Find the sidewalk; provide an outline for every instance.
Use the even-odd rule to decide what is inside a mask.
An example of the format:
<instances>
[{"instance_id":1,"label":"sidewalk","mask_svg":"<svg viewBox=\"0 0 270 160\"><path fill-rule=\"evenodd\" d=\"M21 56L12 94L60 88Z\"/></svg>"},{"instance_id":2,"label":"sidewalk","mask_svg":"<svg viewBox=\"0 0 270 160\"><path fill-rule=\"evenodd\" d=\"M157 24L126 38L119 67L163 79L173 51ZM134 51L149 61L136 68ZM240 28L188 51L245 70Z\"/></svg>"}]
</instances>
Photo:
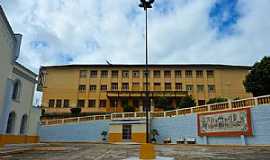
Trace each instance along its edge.
<instances>
[{"instance_id":1,"label":"sidewalk","mask_svg":"<svg viewBox=\"0 0 270 160\"><path fill-rule=\"evenodd\" d=\"M35 147L39 147L48 146L50 145L43 143L36 143L34 144L8 144L3 147L0 148L0 156L3 156L11 154L20 153L30 150L31 150Z\"/></svg>"}]
</instances>

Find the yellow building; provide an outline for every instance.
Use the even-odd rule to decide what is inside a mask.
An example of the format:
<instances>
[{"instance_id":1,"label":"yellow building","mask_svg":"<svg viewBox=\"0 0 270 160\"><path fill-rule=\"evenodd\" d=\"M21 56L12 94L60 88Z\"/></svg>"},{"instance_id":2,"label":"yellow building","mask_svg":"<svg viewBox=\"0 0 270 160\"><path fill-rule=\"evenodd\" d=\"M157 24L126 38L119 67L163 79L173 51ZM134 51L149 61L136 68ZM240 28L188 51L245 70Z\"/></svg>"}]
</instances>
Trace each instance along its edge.
<instances>
[{"instance_id":1,"label":"yellow building","mask_svg":"<svg viewBox=\"0 0 270 160\"><path fill-rule=\"evenodd\" d=\"M47 113L70 113L70 108L77 107L81 107L83 112L91 113L112 112L123 112L123 106L127 104L136 108L136 111L142 111L143 107L144 87L146 86L144 74L144 65L125 65L118 64L116 65L75 65L53 66L47 66L41 67L40 71L39 84L38 89L43 91L43 96L42 105ZM242 83L251 67L245 66L215 65L206 64L184 65L163 65L153 64L149 66L149 86L151 102L151 110L159 110L154 101L160 97L167 97L170 101L171 105L175 107L177 102L184 96L188 94L195 98L198 105L205 104L210 98L219 97L225 97L231 99L238 97L241 98L249 97L251 95L246 93Z\"/></svg>"}]
</instances>

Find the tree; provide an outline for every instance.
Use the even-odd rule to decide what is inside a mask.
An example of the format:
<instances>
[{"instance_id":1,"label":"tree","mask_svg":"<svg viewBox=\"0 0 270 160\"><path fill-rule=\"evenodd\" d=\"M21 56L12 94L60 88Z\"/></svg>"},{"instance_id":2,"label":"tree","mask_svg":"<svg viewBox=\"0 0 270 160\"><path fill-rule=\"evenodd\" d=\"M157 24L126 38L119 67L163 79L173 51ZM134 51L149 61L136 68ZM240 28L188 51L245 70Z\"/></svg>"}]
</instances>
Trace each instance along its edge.
<instances>
[{"instance_id":1,"label":"tree","mask_svg":"<svg viewBox=\"0 0 270 160\"><path fill-rule=\"evenodd\" d=\"M270 58L269 56L265 56L261 61L257 62L251 67L251 71L249 73L246 77L245 81L243 83L245 88L247 92L251 92L253 95L254 96L258 96L270 94Z\"/></svg>"},{"instance_id":2,"label":"tree","mask_svg":"<svg viewBox=\"0 0 270 160\"><path fill-rule=\"evenodd\" d=\"M127 104L126 103L123 107L124 112L134 112L135 110L136 109L132 106Z\"/></svg>"},{"instance_id":3,"label":"tree","mask_svg":"<svg viewBox=\"0 0 270 160\"><path fill-rule=\"evenodd\" d=\"M76 108L72 108L70 109L71 113L75 116L79 116L81 112L81 108L77 107Z\"/></svg>"},{"instance_id":4,"label":"tree","mask_svg":"<svg viewBox=\"0 0 270 160\"><path fill-rule=\"evenodd\" d=\"M196 103L192 96L187 96L183 97L178 103L177 101L177 108L188 108L196 106Z\"/></svg>"},{"instance_id":5,"label":"tree","mask_svg":"<svg viewBox=\"0 0 270 160\"><path fill-rule=\"evenodd\" d=\"M214 98L212 98L208 100L207 104L211 104L216 103L226 102L228 100L226 98L218 97Z\"/></svg>"},{"instance_id":6,"label":"tree","mask_svg":"<svg viewBox=\"0 0 270 160\"><path fill-rule=\"evenodd\" d=\"M167 99L169 98L164 97L160 97L157 99L155 99L154 104L155 102L155 107L158 108L160 108L166 111L168 110L172 110L173 108L169 100Z\"/></svg>"}]
</instances>

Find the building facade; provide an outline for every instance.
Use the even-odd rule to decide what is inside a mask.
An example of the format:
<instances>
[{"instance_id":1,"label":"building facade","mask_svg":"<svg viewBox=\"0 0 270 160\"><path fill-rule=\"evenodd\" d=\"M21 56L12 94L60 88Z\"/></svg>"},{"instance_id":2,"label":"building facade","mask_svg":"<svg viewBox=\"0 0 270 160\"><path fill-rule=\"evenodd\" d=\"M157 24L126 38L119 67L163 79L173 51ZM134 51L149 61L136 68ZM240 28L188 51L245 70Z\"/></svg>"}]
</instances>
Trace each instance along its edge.
<instances>
[{"instance_id":1,"label":"building facade","mask_svg":"<svg viewBox=\"0 0 270 160\"><path fill-rule=\"evenodd\" d=\"M124 106L131 106L135 107L135 111L143 111L144 101L144 91L146 86L144 72L144 65L68 65L64 66L49 66L41 67L39 81L39 90L43 91L42 105L46 113L70 113L70 108L77 107L82 108L82 112L122 112ZM154 104L161 97L166 97L174 108L178 102L184 96L191 95L195 98L198 105L203 105L211 98L220 97L224 97L229 99L250 97L251 95L245 92L242 82L251 67L245 66L213 65L196 65L149 65L149 80L148 87L150 91L151 105L151 110L159 110L160 106Z\"/></svg>"},{"instance_id":2,"label":"building facade","mask_svg":"<svg viewBox=\"0 0 270 160\"><path fill-rule=\"evenodd\" d=\"M0 5L0 51L1 55L0 62L0 145L11 143L32 143L38 141L37 130L39 123L40 109L36 108L33 108L33 98L37 75L28 69L17 62L16 61L19 56L22 35L18 34L15 34L10 26L3 10Z\"/></svg>"}]
</instances>

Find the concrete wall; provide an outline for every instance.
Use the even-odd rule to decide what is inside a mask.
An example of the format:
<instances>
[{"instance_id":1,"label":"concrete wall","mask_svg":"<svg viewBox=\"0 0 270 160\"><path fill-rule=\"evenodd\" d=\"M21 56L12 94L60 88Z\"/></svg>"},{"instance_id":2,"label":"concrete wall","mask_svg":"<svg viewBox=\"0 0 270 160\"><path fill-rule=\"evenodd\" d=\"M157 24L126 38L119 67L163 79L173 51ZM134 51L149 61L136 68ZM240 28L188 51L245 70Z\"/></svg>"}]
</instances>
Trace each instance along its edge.
<instances>
[{"instance_id":1,"label":"concrete wall","mask_svg":"<svg viewBox=\"0 0 270 160\"><path fill-rule=\"evenodd\" d=\"M270 105L263 105L251 108L251 115L253 132L254 136L250 137L212 137L199 137L197 134L197 118L196 114L191 114L183 116L168 118L157 118L153 119L151 125L152 129L158 129L160 135L157 138L158 142L162 142L166 138L171 137L173 143L175 143L178 137L182 136L186 138L191 137L195 137L198 144L206 144L206 140L208 144L244 144L242 143L251 144L270 144L270 109Z\"/></svg>"},{"instance_id":2,"label":"concrete wall","mask_svg":"<svg viewBox=\"0 0 270 160\"><path fill-rule=\"evenodd\" d=\"M10 32L8 28L7 24L5 20L4 14L1 7L0 8L0 56L1 54L0 63L0 123L2 123L5 118L5 114L3 114L7 109L8 106L5 106L10 102L7 102L9 99L8 93L10 88L9 85L11 84L8 82L10 78L11 80L10 74L11 76L13 66L12 64L12 60L13 50L15 46L15 41ZM5 129L3 124L1 124L0 127L0 131L2 134Z\"/></svg>"},{"instance_id":3,"label":"concrete wall","mask_svg":"<svg viewBox=\"0 0 270 160\"><path fill-rule=\"evenodd\" d=\"M81 142L85 141L96 142L101 142L102 140L102 136L100 135L103 130L108 131L109 127L109 122L111 121L105 120L99 120L101 121L96 121L88 122L77 124L69 124L53 126L42 127L41 126L39 131L40 141L42 142L46 141L47 142L73 142Z\"/></svg>"},{"instance_id":4,"label":"concrete wall","mask_svg":"<svg viewBox=\"0 0 270 160\"><path fill-rule=\"evenodd\" d=\"M251 108L251 115L253 132L254 136L250 137L201 137L197 136L197 114L191 114L182 116L167 118L156 118L152 119L151 124L152 129L157 129L160 135L156 137L158 142L162 143L165 138L171 137L173 143L175 143L178 138L183 137L187 138L192 137L196 138L196 142L199 144L206 144L206 142L209 144L240 144L240 145L244 143L249 144L270 144L270 105L263 105ZM77 124L70 124L51 126L42 126L39 133L42 141L101 141L100 133L104 130L108 131L110 121L95 121L91 122Z\"/></svg>"},{"instance_id":5,"label":"concrete wall","mask_svg":"<svg viewBox=\"0 0 270 160\"><path fill-rule=\"evenodd\" d=\"M14 111L16 114L15 129L13 133L14 135L18 135L20 134L20 130L22 123L22 118L25 114L27 117L27 125L26 134L31 135L38 135L36 134L38 133L33 131L36 130L37 124L39 121L40 113L39 111L34 109L32 103L33 105L33 99L35 87L35 82L32 80L27 79L30 78L34 79L35 77L32 75L28 73L21 67L17 65L14 65L14 68L21 72L17 73L13 72L12 77L14 84L15 82L16 81L20 81L21 87L20 85L20 90L18 99L12 101L10 109L10 112Z\"/></svg>"},{"instance_id":6,"label":"concrete wall","mask_svg":"<svg viewBox=\"0 0 270 160\"><path fill-rule=\"evenodd\" d=\"M165 138L171 138L172 142L176 142L176 140L182 136L185 137L196 137L198 143L203 143L203 139L197 136L197 119L196 114L192 114L168 118L158 118L152 119L151 124L151 129L157 129L159 133L159 136L156 137L158 143L162 143Z\"/></svg>"}]
</instances>

